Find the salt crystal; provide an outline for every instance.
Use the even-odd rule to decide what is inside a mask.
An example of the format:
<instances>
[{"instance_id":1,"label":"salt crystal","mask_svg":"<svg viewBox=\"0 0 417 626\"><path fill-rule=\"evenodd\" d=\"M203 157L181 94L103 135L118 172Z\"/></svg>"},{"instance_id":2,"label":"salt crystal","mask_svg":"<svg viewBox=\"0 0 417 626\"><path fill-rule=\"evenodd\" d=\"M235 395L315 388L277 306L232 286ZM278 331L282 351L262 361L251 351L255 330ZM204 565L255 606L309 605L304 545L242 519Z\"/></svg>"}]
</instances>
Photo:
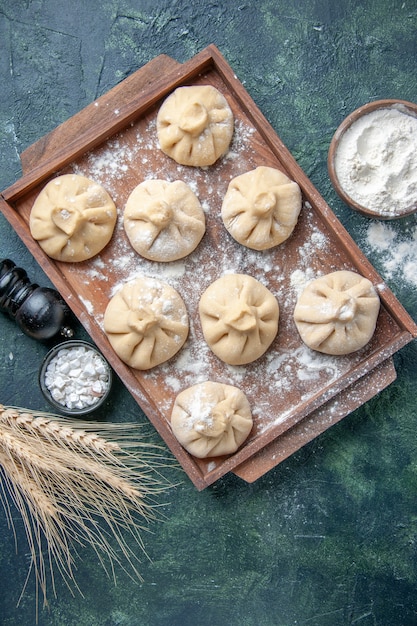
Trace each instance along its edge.
<instances>
[{"instance_id":1,"label":"salt crystal","mask_svg":"<svg viewBox=\"0 0 417 626\"><path fill-rule=\"evenodd\" d=\"M83 371L81 373L81 377L84 378L88 378L93 377L96 373L97 371L95 367L93 362L87 362L84 367Z\"/></svg>"},{"instance_id":2,"label":"salt crystal","mask_svg":"<svg viewBox=\"0 0 417 626\"><path fill-rule=\"evenodd\" d=\"M66 383L66 379L61 376L57 376L54 380L54 386L60 390L61 390L65 387Z\"/></svg>"},{"instance_id":3,"label":"salt crystal","mask_svg":"<svg viewBox=\"0 0 417 626\"><path fill-rule=\"evenodd\" d=\"M96 362L95 367L96 373L100 375L105 375L108 373L104 364L101 360Z\"/></svg>"},{"instance_id":4,"label":"salt crystal","mask_svg":"<svg viewBox=\"0 0 417 626\"><path fill-rule=\"evenodd\" d=\"M102 395L103 391L101 382L99 381L94 381L91 387L92 393L95 395Z\"/></svg>"},{"instance_id":5,"label":"salt crystal","mask_svg":"<svg viewBox=\"0 0 417 626\"><path fill-rule=\"evenodd\" d=\"M61 374L68 374L71 368L71 364L68 362L63 362L60 367L60 370Z\"/></svg>"},{"instance_id":6,"label":"salt crystal","mask_svg":"<svg viewBox=\"0 0 417 626\"><path fill-rule=\"evenodd\" d=\"M64 399L65 395L62 391L57 388L56 388L52 390L51 394L54 400L60 402Z\"/></svg>"}]
</instances>

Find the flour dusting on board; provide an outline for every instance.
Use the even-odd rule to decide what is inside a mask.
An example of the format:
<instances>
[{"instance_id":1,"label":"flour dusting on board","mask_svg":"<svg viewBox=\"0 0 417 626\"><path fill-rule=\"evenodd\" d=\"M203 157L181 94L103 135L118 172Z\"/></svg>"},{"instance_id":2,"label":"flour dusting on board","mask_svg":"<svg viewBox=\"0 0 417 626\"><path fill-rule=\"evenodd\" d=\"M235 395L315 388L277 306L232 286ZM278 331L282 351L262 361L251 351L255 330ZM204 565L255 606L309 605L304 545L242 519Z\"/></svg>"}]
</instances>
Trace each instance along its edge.
<instances>
[{"instance_id":1,"label":"flour dusting on board","mask_svg":"<svg viewBox=\"0 0 417 626\"><path fill-rule=\"evenodd\" d=\"M223 226L220 215L222 202L229 183L233 178L262 164L253 145L257 131L249 122L237 119L234 136L228 153L217 166L209 168L195 168L179 165L161 153L157 140L155 116L138 125L134 124L73 164L72 171L91 178L104 186L111 195L118 209L118 220L112 240L108 247L80 270L89 293L101 289L107 302L125 283L143 275L166 281L180 293L187 307L190 324L189 336L184 346L174 358L153 369L140 373L141 380L154 390L153 399L161 413L168 419L176 395L184 388L209 379L233 385L243 390L251 405L257 435L284 421L320 389L327 389L352 367L352 360L315 353L301 343L293 321L293 311L298 295L306 284L323 273L323 259L332 243L309 203L304 201L298 224L289 241L273 249L262 251L251 250L235 242ZM204 340L199 320L198 307L200 295L215 280L226 273L248 273L271 290L280 305L279 331L276 339L263 357L246 366L229 366L215 357ZM171 263L152 262L142 257L133 250L124 232L122 211L133 188L144 180L159 179L184 181L198 197L205 213L207 230L199 245L188 257ZM103 330L104 310L85 294L79 297L87 312ZM298 243L290 243L298 235Z\"/></svg>"}]
</instances>

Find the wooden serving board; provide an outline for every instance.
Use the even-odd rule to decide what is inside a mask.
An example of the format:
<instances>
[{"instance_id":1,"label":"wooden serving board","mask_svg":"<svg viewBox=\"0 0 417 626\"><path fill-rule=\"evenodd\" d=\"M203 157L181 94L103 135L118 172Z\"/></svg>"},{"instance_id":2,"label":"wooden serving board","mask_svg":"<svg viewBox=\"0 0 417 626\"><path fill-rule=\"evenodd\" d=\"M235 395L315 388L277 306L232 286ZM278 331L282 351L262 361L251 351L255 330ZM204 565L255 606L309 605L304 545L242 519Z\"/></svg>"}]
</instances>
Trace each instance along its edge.
<instances>
[{"instance_id":1,"label":"wooden serving board","mask_svg":"<svg viewBox=\"0 0 417 626\"><path fill-rule=\"evenodd\" d=\"M388 385L396 377L390 356L417 335L417 327L336 218L256 106L217 49L211 45L182 66L165 56L158 57L22 153L23 177L2 193L1 210L21 237L166 442L198 489L202 489L230 471L251 482ZM121 217L128 194L145 178L182 179L195 190L206 212L207 231L197 250L182 261L166 264L148 262L132 251L120 220L111 242L99 256L83 263L67 264L50 260L30 235L28 224L31 207L42 186L55 175L70 172L81 173L103 184L115 201ZM137 274L155 275L176 287L187 304L191 327L189 339L178 355L165 364L146 372L135 371L120 361L111 348L102 328L103 313L114 290ZM365 349L347 357L329 357L309 351L301 342L291 317L300 285L311 277L341 268L355 270L370 279L379 291L382 305L375 335ZM280 332L266 355L251 365L233 368L217 360L204 343L197 312L199 296L212 281L229 271L251 274L269 287L280 303ZM275 250L257 253L233 242L221 223L220 212L221 202L230 179L261 164L279 168L299 183L303 193L303 208L293 236ZM235 116L235 133L230 153L209 169L189 168L177 165L159 150L155 129L156 112L166 95L182 84L212 84L226 96ZM179 444L171 432L169 417L178 390L207 378L237 385L246 393L253 409L254 429L242 448L231 457L200 460L191 457Z\"/></svg>"}]
</instances>

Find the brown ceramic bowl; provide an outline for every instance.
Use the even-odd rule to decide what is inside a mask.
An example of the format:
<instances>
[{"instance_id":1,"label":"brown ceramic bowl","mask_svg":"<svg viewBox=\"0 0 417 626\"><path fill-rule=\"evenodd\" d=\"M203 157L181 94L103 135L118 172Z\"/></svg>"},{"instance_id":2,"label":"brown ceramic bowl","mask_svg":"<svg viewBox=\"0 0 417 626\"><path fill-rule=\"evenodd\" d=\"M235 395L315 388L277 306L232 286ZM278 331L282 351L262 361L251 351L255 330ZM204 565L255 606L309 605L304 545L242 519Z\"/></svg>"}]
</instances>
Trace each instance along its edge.
<instances>
[{"instance_id":1,"label":"brown ceramic bowl","mask_svg":"<svg viewBox=\"0 0 417 626\"><path fill-rule=\"evenodd\" d=\"M417 118L417 104L402 100L394 99L387 99L370 102L360 107L347 116L337 129L331 141L328 153L328 170L331 181L336 191L343 201L349 206L364 215L370 217L385 220L389 220L407 216L417 212L417 203L394 213L380 212L366 206L360 204L348 195L341 185L338 178L335 166L335 158L338 148L340 140L353 123L363 116L379 109L394 108Z\"/></svg>"}]
</instances>

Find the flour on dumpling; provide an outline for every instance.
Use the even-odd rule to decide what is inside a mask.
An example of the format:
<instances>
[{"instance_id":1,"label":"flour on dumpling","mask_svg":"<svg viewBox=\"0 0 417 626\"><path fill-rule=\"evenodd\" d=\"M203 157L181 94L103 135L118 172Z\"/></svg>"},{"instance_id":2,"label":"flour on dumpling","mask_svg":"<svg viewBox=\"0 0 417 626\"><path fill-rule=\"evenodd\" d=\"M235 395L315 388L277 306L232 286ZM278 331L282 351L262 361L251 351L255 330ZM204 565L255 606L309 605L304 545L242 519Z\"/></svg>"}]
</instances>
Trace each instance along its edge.
<instances>
[{"instance_id":1,"label":"flour on dumpling","mask_svg":"<svg viewBox=\"0 0 417 626\"><path fill-rule=\"evenodd\" d=\"M147 370L168 360L178 352L187 339L189 327L188 316L184 302L178 292L168 284L158 279L142 276L126 284L112 297L107 306L104 317L104 329L110 343L120 359L135 369Z\"/></svg>"},{"instance_id":2,"label":"flour on dumpling","mask_svg":"<svg viewBox=\"0 0 417 626\"><path fill-rule=\"evenodd\" d=\"M157 134L161 150L170 157L180 164L189 166L200 167L212 165L223 155L227 152L232 138L234 127L233 113L225 97L214 87L210 85L193 85L180 87L170 94L160 107L157 117Z\"/></svg>"},{"instance_id":3,"label":"flour on dumpling","mask_svg":"<svg viewBox=\"0 0 417 626\"><path fill-rule=\"evenodd\" d=\"M144 257L150 260L160 262L168 262L180 259L191 253L198 245L205 232L205 216L198 198L184 182L179 180L173 182L157 179L142 181L131 193L126 204L124 214L124 226L126 233L133 248Z\"/></svg>"},{"instance_id":4,"label":"flour on dumpling","mask_svg":"<svg viewBox=\"0 0 417 626\"><path fill-rule=\"evenodd\" d=\"M257 359L265 353L277 334L279 317L279 305L274 295L261 283L251 276L244 274L226 274L212 283L201 296L199 304L199 311L203 333L207 343L216 356L225 362L232 365L241 365L249 363Z\"/></svg>"},{"instance_id":5,"label":"flour on dumpling","mask_svg":"<svg viewBox=\"0 0 417 626\"><path fill-rule=\"evenodd\" d=\"M290 179L281 171L271 167L260 166L255 169L233 178L230 182L223 201L221 212L224 225L233 238L241 244L249 248L257 250L266 250L281 244L291 235L297 223L302 203L301 192L298 184Z\"/></svg>"},{"instance_id":6,"label":"flour on dumpling","mask_svg":"<svg viewBox=\"0 0 417 626\"><path fill-rule=\"evenodd\" d=\"M307 285L299 297L294 310L294 321L304 343L309 347L320 352L333 355L342 355L351 353L365 346L373 336L380 307L380 299L375 289L369 280L355 272L346 270L333 272L318 278Z\"/></svg>"},{"instance_id":7,"label":"flour on dumpling","mask_svg":"<svg viewBox=\"0 0 417 626\"><path fill-rule=\"evenodd\" d=\"M199 458L227 455L235 452L247 438L252 428L253 423L250 406L246 396L241 390L234 386L210 381L206 381L192 386L184 390L176 397L171 417L171 424L174 434L178 440L189 453Z\"/></svg>"},{"instance_id":8,"label":"flour on dumpling","mask_svg":"<svg viewBox=\"0 0 417 626\"><path fill-rule=\"evenodd\" d=\"M55 260L67 262L80 262L91 258L100 252L109 242L113 234L117 218L117 212L116 207L111 197L101 185L83 176L74 174L65 174L57 177L48 182L36 199L31 210L29 224L31 235L36 240L47 255Z\"/></svg>"}]
</instances>

